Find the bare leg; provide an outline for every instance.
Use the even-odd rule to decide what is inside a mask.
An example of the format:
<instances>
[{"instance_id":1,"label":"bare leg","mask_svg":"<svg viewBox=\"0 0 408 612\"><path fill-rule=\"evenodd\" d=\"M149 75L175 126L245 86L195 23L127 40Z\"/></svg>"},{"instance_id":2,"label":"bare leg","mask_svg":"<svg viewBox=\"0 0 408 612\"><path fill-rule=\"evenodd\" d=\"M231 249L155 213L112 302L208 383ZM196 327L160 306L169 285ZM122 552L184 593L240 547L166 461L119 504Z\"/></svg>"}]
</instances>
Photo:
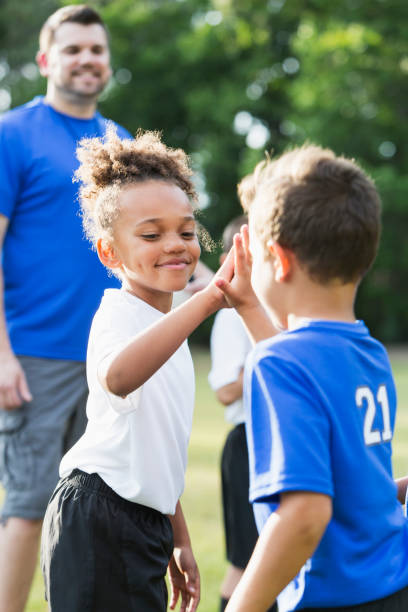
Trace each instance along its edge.
<instances>
[{"instance_id":1,"label":"bare leg","mask_svg":"<svg viewBox=\"0 0 408 612\"><path fill-rule=\"evenodd\" d=\"M229 599L241 578L244 570L233 565L229 564L221 587L221 596L226 599Z\"/></svg>"},{"instance_id":2,"label":"bare leg","mask_svg":"<svg viewBox=\"0 0 408 612\"><path fill-rule=\"evenodd\" d=\"M29 520L18 518L9 518L4 525L0 525L0 610L10 612L23 612L28 597L36 566L42 522L41 520Z\"/></svg>"}]
</instances>

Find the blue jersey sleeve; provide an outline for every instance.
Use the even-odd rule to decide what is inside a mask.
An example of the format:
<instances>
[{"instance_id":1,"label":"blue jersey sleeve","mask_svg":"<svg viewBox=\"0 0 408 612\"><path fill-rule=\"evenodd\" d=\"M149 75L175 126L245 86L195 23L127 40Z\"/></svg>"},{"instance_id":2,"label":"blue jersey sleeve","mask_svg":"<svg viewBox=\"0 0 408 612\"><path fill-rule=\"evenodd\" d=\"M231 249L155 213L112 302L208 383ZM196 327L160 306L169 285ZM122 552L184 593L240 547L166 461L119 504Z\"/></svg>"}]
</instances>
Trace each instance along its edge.
<instances>
[{"instance_id":1,"label":"blue jersey sleeve","mask_svg":"<svg viewBox=\"0 0 408 612\"><path fill-rule=\"evenodd\" d=\"M10 128L5 120L0 120L0 213L9 218L11 217L18 198L20 188L21 178L24 174L24 168L22 167L21 152L23 144L16 141L16 131Z\"/></svg>"},{"instance_id":2,"label":"blue jersey sleeve","mask_svg":"<svg viewBox=\"0 0 408 612\"><path fill-rule=\"evenodd\" d=\"M301 490L333 495L333 484L330 453L330 421L319 398L319 393L297 362L289 360L270 354L248 364L246 373L245 398L247 417L247 431L251 474L250 497L251 502L260 501L277 502L281 492Z\"/></svg>"}]
</instances>

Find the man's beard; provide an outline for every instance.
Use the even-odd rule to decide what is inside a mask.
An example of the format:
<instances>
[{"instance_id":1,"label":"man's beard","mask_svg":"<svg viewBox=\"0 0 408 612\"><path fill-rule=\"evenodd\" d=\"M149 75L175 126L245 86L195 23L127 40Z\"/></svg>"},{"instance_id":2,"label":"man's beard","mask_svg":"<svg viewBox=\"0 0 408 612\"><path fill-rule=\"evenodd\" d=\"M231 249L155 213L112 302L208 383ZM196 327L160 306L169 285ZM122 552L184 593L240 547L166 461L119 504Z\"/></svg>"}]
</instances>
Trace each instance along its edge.
<instances>
[{"instance_id":1,"label":"man's beard","mask_svg":"<svg viewBox=\"0 0 408 612\"><path fill-rule=\"evenodd\" d=\"M95 102L104 89L107 83L100 81L99 85L95 86L95 88L91 91L85 91L78 89L65 85L56 85L55 87L61 97L72 102L79 104L84 105Z\"/></svg>"}]
</instances>

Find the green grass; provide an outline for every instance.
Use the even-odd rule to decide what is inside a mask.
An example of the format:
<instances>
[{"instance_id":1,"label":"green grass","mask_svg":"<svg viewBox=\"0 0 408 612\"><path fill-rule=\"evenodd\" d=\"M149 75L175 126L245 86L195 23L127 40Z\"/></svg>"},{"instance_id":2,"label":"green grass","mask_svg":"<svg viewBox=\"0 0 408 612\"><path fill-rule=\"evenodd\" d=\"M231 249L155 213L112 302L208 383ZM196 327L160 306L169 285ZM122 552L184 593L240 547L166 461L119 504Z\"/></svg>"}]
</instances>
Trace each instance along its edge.
<instances>
[{"instance_id":1,"label":"green grass","mask_svg":"<svg viewBox=\"0 0 408 612\"><path fill-rule=\"evenodd\" d=\"M195 349L193 353L196 367L197 383L197 401L189 454L189 462L186 479L186 488L182 501L201 575L202 585L202 600L199 608L201 612L218 612L218 590L225 568L223 535L221 517L219 467L220 452L228 427L223 418L223 411L206 382L209 368L209 356L206 350ZM408 351L391 351L392 362L398 391L399 407L394 442L394 469L396 477L408 474ZM46 612L46 607L43 601L43 590L41 573L37 571L34 585L27 608L27 612Z\"/></svg>"}]
</instances>

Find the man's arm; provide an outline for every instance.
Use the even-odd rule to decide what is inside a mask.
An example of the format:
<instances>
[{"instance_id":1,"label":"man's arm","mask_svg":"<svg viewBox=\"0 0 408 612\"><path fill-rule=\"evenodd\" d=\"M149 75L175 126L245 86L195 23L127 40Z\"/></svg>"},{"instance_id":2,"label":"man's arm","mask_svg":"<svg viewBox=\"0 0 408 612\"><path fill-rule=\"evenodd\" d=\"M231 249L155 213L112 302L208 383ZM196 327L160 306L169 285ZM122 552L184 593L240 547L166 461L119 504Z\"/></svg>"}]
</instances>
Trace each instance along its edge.
<instances>
[{"instance_id":1,"label":"man's arm","mask_svg":"<svg viewBox=\"0 0 408 612\"><path fill-rule=\"evenodd\" d=\"M0 372L0 409L11 410L18 407L25 401L31 401L32 397L28 387L24 372L13 352L11 347L6 325L4 306L4 289L3 270L0 264L0 361L1 365ZM6 216L0 214L0 250L1 252L7 230L9 221Z\"/></svg>"},{"instance_id":2,"label":"man's arm","mask_svg":"<svg viewBox=\"0 0 408 612\"><path fill-rule=\"evenodd\" d=\"M181 593L181 605L180 612L194 612L198 605L200 598L200 575L193 554L188 530L183 513L180 501L177 502L175 515L169 517L173 529L174 543L174 550L168 568L171 591L170 609L174 609Z\"/></svg>"},{"instance_id":3,"label":"man's arm","mask_svg":"<svg viewBox=\"0 0 408 612\"><path fill-rule=\"evenodd\" d=\"M289 492L281 495L281 502L276 512L271 515L260 535L252 556L242 577L232 596L226 609L227 612L266 612L286 585L297 575L301 568L312 555L320 541L332 516L332 502L330 497L322 494L306 492Z\"/></svg>"}]
</instances>

